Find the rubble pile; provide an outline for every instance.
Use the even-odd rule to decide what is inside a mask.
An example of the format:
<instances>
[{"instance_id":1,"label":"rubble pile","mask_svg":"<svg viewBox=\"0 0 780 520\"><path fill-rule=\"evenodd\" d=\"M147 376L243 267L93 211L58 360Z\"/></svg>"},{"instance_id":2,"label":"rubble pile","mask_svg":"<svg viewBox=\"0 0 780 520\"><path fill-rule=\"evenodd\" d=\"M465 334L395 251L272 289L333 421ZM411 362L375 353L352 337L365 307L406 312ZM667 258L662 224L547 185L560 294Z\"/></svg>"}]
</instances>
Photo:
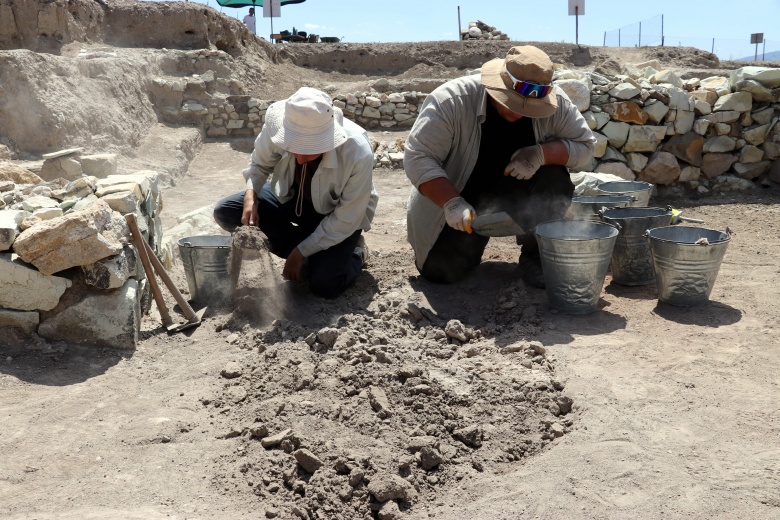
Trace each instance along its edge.
<instances>
[{"instance_id":1,"label":"rubble pile","mask_svg":"<svg viewBox=\"0 0 780 520\"><path fill-rule=\"evenodd\" d=\"M123 214L134 213L143 234L157 253L162 250L162 228L159 214L162 208L162 196L158 184L158 172L140 171L126 175L116 175L116 157L112 154L82 155L80 149L71 149L46 155L37 173L10 162L0 162L0 327L16 327L27 333L55 341L118 349L134 349L137 343L142 309L147 309L146 281Z\"/></svg>"},{"instance_id":2,"label":"rubble pile","mask_svg":"<svg viewBox=\"0 0 780 520\"><path fill-rule=\"evenodd\" d=\"M461 30L461 40L510 40L509 36L501 31L478 20L475 22L470 22L467 30Z\"/></svg>"},{"instance_id":3,"label":"rubble pile","mask_svg":"<svg viewBox=\"0 0 780 520\"><path fill-rule=\"evenodd\" d=\"M236 446L224 472L216 476L213 485L244 500L250 492L258 498L259 516L310 519L402 518L405 510L424 515L426 506L435 502L441 490L505 468L555 444L575 427L576 403L564 393L565 382L556 377L555 360L534 337L550 326L536 310L543 308L542 297L518 282L499 291L493 305L474 318L486 324L477 328L438 314L414 296L408 299L390 291L375 296L366 310L357 312L345 302L333 302L336 322L316 325L281 319L265 330L232 327L225 340L247 351L244 360L227 363L221 370L222 389L202 397L201 402L218 420L217 437ZM314 316L316 302L301 302L307 315Z\"/></svg>"}]
</instances>

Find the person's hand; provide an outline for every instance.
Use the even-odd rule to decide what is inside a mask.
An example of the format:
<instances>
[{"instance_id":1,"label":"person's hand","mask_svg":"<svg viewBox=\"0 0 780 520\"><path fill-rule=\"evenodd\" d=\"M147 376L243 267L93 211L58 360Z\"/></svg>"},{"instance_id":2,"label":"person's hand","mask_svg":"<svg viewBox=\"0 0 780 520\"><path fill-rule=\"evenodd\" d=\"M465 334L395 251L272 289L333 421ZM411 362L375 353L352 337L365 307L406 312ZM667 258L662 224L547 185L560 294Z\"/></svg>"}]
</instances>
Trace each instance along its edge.
<instances>
[{"instance_id":1,"label":"person's hand","mask_svg":"<svg viewBox=\"0 0 780 520\"><path fill-rule=\"evenodd\" d=\"M524 147L519 149L514 152L509 163L505 166L504 175L510 175L519 180L526 180L531 178L544 163L544 154L541 145L533 145L535 146Z\"/></svg>"},{"instance_id":2,"label":"person's hand","mask_svg":"<svg viewBox=\"0 0 780 520\"><path fill-rule=\"evenodd\" d=\"M257 204L257 200L254 190L249 189L246 190L244 195L242 219L241 220L242 225L255 226L259 226L259 217Z\"/></svg>"},{"instance_id":3,"label":"person's hand","mask_svg":"<svg viewBox=\"0 0 780 520\"><path fill-rule=\"evenodd\" d=\"M445 203L443 207L447 224L453 228L463 232L472 233L471 222L476 215L474 208L462 197L457 196L452 198Z\"/></svg>"},{"instance_id":4,"label":"person's hand","mask_svg":"<svg viewBox=\"0 0 780 520\"><path fill-rule=\"evenodd\" d=\"M284 267L282 275L285 279L297 282L302 279L302 270L305 258L297 247L292 250L292 251L287 258Z\"/></svg>"}]
</instances>

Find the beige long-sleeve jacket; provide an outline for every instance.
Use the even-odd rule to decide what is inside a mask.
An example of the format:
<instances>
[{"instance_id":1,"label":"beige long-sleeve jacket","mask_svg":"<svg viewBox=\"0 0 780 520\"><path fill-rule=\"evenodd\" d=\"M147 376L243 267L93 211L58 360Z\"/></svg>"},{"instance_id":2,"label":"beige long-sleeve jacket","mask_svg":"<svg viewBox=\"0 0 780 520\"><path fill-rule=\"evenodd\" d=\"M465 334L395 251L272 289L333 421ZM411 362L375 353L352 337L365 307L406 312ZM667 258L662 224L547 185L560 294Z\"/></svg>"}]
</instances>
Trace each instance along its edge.
<instances>
[{"instance_id":1,"label":"beige long-sleeve jacket","mask_svg":"<svg viewBox=\"0 0 780 520\"><path fill-rule=\"evenodd\" d=\"M463 190L477 162L481 137L481 126L486 117L487 94L481 83L480 74L454 79L437 88L426 99L405 144L404 165L405 171L413 186L407 210L407 227L408 239L415 252L417 266L421 268L446 222L442 209L418 191L418 186L435 178L447 177L459 192ZM566 166L572 168L586 163L594 151L596 141L584 118L562 90L556 87L552 95L558 95L558 110L549 118L533 118L533 127L537 144L560 139L566 147L569 159Z\"/></svg>"}]
</instances>

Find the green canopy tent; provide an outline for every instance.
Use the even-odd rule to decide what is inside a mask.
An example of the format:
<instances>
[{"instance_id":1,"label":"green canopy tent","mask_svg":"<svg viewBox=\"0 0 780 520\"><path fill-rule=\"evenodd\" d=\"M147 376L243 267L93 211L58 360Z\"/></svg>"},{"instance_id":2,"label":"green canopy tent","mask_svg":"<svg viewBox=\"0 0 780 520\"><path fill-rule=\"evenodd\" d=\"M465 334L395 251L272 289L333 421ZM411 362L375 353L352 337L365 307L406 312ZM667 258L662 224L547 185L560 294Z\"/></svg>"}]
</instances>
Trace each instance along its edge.
<instances>
[{"instance_id":1,"label":"green canopy tent","mask_svg":"<svg viewBox=\"0 0 780 520\"><path fill-rule=\"evenodd\" d=\"M263 6L264 0L217 0L217 3L221 6L235 8L252 7ZM297 4L305 2L307 0L280 0L280 5ZM273 17L271 17L271 31L273 34Z\"/></svg>"}]
</instances>

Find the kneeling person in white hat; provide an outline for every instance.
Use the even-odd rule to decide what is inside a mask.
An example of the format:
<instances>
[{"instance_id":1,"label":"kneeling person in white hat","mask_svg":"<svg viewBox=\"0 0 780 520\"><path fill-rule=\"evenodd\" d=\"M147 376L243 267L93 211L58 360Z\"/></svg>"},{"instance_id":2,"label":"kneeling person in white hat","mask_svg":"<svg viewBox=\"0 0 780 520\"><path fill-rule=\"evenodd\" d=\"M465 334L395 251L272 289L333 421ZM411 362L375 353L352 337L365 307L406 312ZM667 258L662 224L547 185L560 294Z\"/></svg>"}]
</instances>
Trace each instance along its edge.
<instances>
[{"instance_id":1,"label":"kneeling person in white hat","mask_svg":"<svg viewBox=\"0 0 780 520\"><path fill-rule=\"evenodd\" d=\"M374 157L367 133L355 123L344 119L341 110L333 106L329 95L315 89L304 86L289 98L272 104L267 111L265 124L255 143L249 166L243 172L247 189L219 201L214 209L214 219L224 229L231 232L241 225L258 226L268 238L272 253L286 260L282 274L286 279L300 281L303 277L303 265L308 262L309 286L313 293L326 298L337 297L353 282L366 262L368 253L361 233L370 229L378 198L372 180Z\"/></svg>"}]
</instances>

